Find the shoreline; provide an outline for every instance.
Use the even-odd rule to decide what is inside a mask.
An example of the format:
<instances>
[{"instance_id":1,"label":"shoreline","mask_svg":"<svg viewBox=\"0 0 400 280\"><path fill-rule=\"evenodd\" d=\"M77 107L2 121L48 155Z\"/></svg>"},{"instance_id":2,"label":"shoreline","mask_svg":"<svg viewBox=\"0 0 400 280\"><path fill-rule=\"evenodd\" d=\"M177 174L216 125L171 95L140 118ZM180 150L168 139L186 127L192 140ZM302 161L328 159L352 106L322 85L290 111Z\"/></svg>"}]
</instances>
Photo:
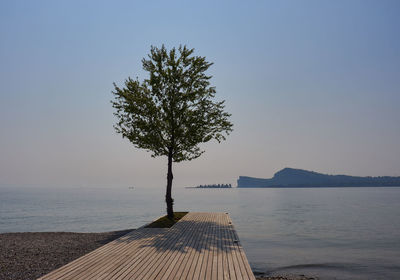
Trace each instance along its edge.
<instances>
[{"instance_id":1,"label":"shoreline","mask_svg":"<svg viewBox=\"0 0 400 280\"><path fill-rule=\"evenodd\" d=\"M5 280L34 280L86 254L126 234L135 229L127 229L125 230L97 233L57 232L30 232L0 233L0 279ZM314 277L308 277L304 275L282 276L267 276L255 274L257 280L318 280Z\"/></svg>"}]
</instances>

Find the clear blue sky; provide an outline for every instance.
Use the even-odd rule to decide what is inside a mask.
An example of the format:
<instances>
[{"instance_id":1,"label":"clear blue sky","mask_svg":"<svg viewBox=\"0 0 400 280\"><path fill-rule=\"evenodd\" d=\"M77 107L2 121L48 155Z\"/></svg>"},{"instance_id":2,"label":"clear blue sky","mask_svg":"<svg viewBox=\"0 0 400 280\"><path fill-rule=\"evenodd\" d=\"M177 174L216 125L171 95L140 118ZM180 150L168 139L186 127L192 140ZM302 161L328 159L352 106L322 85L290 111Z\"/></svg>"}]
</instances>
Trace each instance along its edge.
<instances>
[{"instance_id":1,"label":"clear blue sky","mask_svg":"<svg viewBox=\"0 0 400 280\"><path fill-rule=\"evenodd\" d=\"M196 53L215 63L210 70L213 84L217 87L217 98L226 100L226 108L232 115L234 131L226 142L205 144L206 153L200 159L175 165L175 187L212 183L234 183L239 175L267 177L284 167L302 168L330 174L375 175L400 175L400 1L140 1L19 1L2 1L0 6L0 185L25 186L123 186L164 187L166 178L166 158L152 159L148 153L136 149L112 130L115 120L110 102L113 81L120 85L127 76L145 78L140 61L149 51L151 45L159 46L164 43L168 48L184 44L196 49Z\"/></svg>"}]
</instances>

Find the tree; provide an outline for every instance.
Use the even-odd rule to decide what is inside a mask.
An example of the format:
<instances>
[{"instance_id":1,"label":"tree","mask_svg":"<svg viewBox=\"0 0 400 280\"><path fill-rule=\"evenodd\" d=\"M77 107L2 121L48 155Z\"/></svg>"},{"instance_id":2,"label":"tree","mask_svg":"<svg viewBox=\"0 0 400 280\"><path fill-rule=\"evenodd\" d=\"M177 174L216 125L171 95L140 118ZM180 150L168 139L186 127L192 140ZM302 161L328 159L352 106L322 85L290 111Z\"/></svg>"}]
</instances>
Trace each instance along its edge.
<instances>
[{"instance_id":1,"label":"tree","mask_svg":"<svg viewBox=\"0 0 400 280\"><path fill-rule=\"evenodd\" d=\"M198 158L204 151L200 149L199 144L207 142L214 139L220 142L232 131L232 124L229 120L230 114L224 111L224 101L213 101L216 92L215 87L210 85L211 76L204 74L213 63L207 62L205 57L191 55L195 51L186 47L173 48L168 52L164 45L160 48L152 46L148 59L142 58L143 69L148 72L149 77L141 82L137 78L132 80L129 76L125 81L125 87L118 87L114 82L114 89L113 93L115 98L112 102L113 106L117 111L113 114L119 119L115 126L116 131L129 140L135 147L152 152L152 157L163 156L168 156L168 165L166 195L167 213L169 218L173 220L173 200L171 195L173 175L172 170L172 163Z\"/></svg>"}]
</instances>

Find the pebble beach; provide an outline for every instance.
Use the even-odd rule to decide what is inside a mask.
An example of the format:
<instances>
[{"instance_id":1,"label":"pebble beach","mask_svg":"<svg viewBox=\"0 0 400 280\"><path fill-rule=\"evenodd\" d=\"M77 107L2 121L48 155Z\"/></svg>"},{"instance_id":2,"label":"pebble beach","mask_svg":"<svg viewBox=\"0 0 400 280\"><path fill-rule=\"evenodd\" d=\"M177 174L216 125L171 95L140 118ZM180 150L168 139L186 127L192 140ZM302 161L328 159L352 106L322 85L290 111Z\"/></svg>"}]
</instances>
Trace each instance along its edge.
<instances>
[{"instance_id":1,"label":"pebble beach","mask_svg":"<svg viewBox=\"0 0 400 280\"><path fill-rule=\"evenodd\" d=\"M98 248L111 241L124 235L133 229L125 230L101 233L83 233L61 232L35 232L13 233L6 233L0 234L0 280L32 280L44 275Z\"/></svg>"}]
</instances>

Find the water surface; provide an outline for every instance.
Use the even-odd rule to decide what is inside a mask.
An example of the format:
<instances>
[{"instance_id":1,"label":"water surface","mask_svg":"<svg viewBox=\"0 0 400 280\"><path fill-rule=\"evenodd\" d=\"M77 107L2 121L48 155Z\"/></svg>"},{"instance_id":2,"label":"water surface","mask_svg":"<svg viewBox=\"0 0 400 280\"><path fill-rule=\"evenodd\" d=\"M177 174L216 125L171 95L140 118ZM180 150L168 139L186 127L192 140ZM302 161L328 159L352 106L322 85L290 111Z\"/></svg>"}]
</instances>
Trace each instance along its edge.
<instances>
[{"instance_id":1,"label":"water surface","mask_svg":"<svg viewBox=\"0 0 400 280\"><path fill-rule=\"evenodd\" d=\"M175 210L229 212L253 269L279 274L288 273L314 275L324 279L400 279L400 188L367 188L239 189L174 189ZM92 188L47 189L39 188L0 188L0 232L37 231L64 231L97 232L139 227L165 212L164 189Z\"/></svg>"}]
</instances>

